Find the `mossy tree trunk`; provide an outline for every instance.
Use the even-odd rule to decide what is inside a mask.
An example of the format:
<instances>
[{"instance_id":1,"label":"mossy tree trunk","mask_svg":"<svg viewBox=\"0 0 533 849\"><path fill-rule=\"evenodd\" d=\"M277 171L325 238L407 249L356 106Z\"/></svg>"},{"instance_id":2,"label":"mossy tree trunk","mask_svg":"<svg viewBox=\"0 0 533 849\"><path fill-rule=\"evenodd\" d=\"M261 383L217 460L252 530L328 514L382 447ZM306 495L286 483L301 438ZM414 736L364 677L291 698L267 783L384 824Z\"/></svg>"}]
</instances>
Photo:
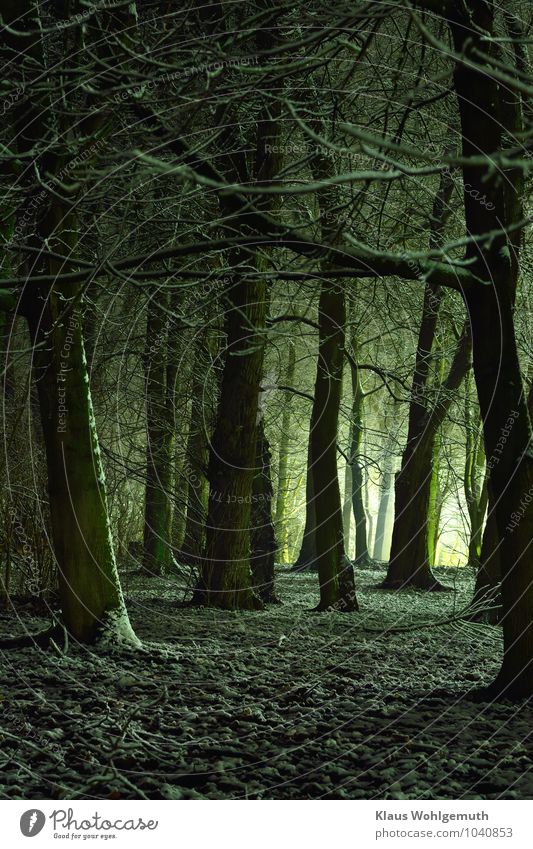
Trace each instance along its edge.
<instances>
[{"instance_id":1,"label":"mossy tree trunk","mask_svg":"<svg viewBox=\"0 0 533 849\"><path fill-rule=\"evenodd\" d=\"M133 643L137 642L128 620L119 581L109 523L104 478L88 380L81 328L80 292L65 283L42 289L38 293L42 299L29 314L29 325L34 351L34 372L38 390L47 463L49 500L54 554L57 562L62 620L71 635L82 642L92 642L106 634ZM71 235L73 220L61 215L60 219L67 224Z\"/></svg>"},{"instance_id":2,"label":"mossy tree trunk","mask_svg":"<svg viewBox=\"0 0 533 849\"><path fill-rule=\"evenodd\" d=\"M107 507L104 475L92 405L82 331L83 300L80 285L66 282L43 283L25 293L24 304L33 347L33 369L38 392L40 415L45 446L53 549L58 568L61 615L64 626L75 639L89 643L101 638L138 645L126 612L116 565ZM27 239L35 251L27 265L27 272L54 276L73 269L78 236L78 225L75 213L75 196L72 191L70 204L54 195L48 199L46 213L38 216L33 235ZM16 30L31 32L28 37L11 33L8 37L12 45L23 54L30 55L39 69L45 67L37 3L4 3L3 17L15 24ZM34 100L22 96L14 111L18 149L22 154L32 150L36 139L43 140L53 135L45 123L49 113L47 96L38 94ZM50 150L39 161L40 173L51 180L66 167L67 162ZM64 112L60 132L74 145L77 141ZM53 254L66 257L63 261L42 254L45 248ZM62 179L75 181L75 173Z\"/></svg>"}]
</instances>

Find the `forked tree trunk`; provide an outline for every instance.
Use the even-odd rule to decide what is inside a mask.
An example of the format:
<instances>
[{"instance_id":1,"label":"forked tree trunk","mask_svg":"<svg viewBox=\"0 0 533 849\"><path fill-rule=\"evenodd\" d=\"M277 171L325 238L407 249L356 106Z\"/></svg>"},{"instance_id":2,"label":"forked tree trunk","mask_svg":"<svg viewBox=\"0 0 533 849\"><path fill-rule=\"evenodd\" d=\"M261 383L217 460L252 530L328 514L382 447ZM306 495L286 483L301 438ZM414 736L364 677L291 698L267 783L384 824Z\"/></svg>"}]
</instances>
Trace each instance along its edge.
<instances>
[{"instance_id":1,"label":"forked tree trunk","mask_svg":"<svg viewBox=\"0 0 533 849\"><path fill-rule=\"evenodd\" d=\"M234 269L233 278L225 292L227 347L215 427L211 443L208 468L209 492L205 556L202 566L200 591L208 605L226 608L258 609L263 604L253 590L250 563L251 531L251 498L256 459L259 394L264 361L265 325L269 292L262 272L266 270L263 258L257 253L253 260L258 276L241 277L241 272L250 261L249 253L236 249L229 254ZM265 100L257 121L256 153L253 177L256 187L269 187L279 170L280 160L276 145L280 132L280 100L275 98ZM269 29L258 31L257 42L260 51L272 49L276 38ZM269 194L257 198L257 205L263 211L271 211L275 203ZM231 176L232 180L249 179L236 166ZM238 224L247 229L246 212ZM220 201L223 212L230 212L222 197ZM237 156L240 166L247 158Z\"/></svg>"},{"instance_id":2,"label":"forked tree trunk","mask_svg":"<svg viewBox=\"0 0 533 849\"><path fill-rule=\"evenodd\" d=\"M428 284L425 288L422 315L418 339L409 410L407 443L402 458L401 468L396 477L395 486L395 514L389 567L384 586L390 588L440 589L440 585L432 575L428 558L428 520L433 470L434 445L439 426L444 417L430 411L426 394L433 348L442 296L442 288ZM434 201L430 225L429 247L434 249L442 243L445 225L449 215L449 202L453 188L453 182L449 172L443 171Z\"/></svg>"},{"instance_id":3,"label":"forked tree trunk","mask_svg":"<svg viewBox=\"0 0 533 849\"><path fill-rule=\"evenodd\" d=\"M470 376L468 376L465 385L464 417L465 429L465 459L463 479L463 487L469 520L468 565L478 571L480 566L480 558L483 523L487 503L484 499L483 515L479 516L483 494L488 498L486 479L484 468L483 434L480 420L474 411L476 405L472 398Z\"/></svg>"},{"instance_id":4,"label":"forked tree trunk","mask_svg":"<svg viewBox=\"0 0 533 849\"><path fill-rule=\"evenodd\" d=\"M503 164L503 171L492 166L501 151L520 144L523 128L520 94L505 87L491 76L489 61L480 68L458 61L454 75L461 122L464 158L486 156L485 166L464 164L463 175L466 191L464 197L467 232L478 239L470 244L467 254L474 272L484 282L471 286L464 294L472 323L474 372L484 432L486 464L490 468L491 508L493 503L500 542L499 555L502 577L504 655L501 670L491 689L491 696L529 697L533 692L533 569L531 555L531 540L533 532L533 453L531 425L522 379L514 330L513 309L518 275L521 232L516 227L523 218L523 171ZM471 0L466 6L468 14L457 8L451 27L455 50L461 55L466 47L499 58L498 42L491 40L495 30L493 4ZM500 437L511 414L515 422L502 446Z\"/></svg>"},{"instance_id":5,"label":"forked tree trunk","mask_svg":"<svg viewBox=\"0 0 533 849\"><path fill-rule=\"evenodd\" d=\"M467 323L456 350L449 373L443 385L444 396L429 414L420 416L418 411L413 415L414 401L411 406L410 424L407 443L402 460L402 467L396 477L395 490L395 516L390 559L387 576L383 585L386 588L415 588L425 590L443 589L431 572L428 556L428 515L430 502L435 440L451 403L452 392L458 388L470 365L470 354L471 338Z\"/></svg>"},{"instance_id":6,"label":"forked tree trunk","mask_svg":"<svg viewBox=\"0 0 533 849\"><path fill-rule=\"evenodd\" d=\"M487 504L486 498L482 496L479 503L470 510L470 529L468 551L468 563L478 572L481 567L481 555L483 535L483 526L485 513Z\"/></svg>"},{"instance_id":7,"label":"forked tree trunk","mask_svg":"<svg viewBox=\"0 0 533 849\"><path fill-rule=\"evenodd\" d=\"M481 565L481 554L483 531L483 524L487 507L488 495L488 481L487 476L484 472L484 456L482 434L477 425L474 433L469 410L466 417L467 435L464 481L465 498L470 521L468 555L468 564L479 572ZM467 395L467 406L469 400Z\"/></svg>"},{"instance_id":8,"label":"forked tree trunk","mask_svg":"<svg viewBox=\"0 0 533 849\"><path fill-rule=\"evenodd\" d=\"M417 439L416 450L404 455L404 466L396 476L395 489L395 513L390 560L387 577L384 586L395 589L414 587L421 589L438 589L439 585L432 575L428 562L427 523L433 467L432 463L434 434L428 432Z\"/></svg>"}]
</instances>

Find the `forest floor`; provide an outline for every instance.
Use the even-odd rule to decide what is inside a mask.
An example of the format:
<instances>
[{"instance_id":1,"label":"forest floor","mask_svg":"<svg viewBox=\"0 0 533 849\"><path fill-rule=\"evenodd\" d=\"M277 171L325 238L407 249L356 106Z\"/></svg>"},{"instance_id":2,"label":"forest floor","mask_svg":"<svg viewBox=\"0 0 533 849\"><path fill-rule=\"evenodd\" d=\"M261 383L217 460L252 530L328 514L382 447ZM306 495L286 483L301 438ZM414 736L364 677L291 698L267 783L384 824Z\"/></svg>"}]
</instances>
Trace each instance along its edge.
<instances>
[{"instance_id":1,"label":"forest floor","mask_svg":"<svg viewBox=\"0 0 533 849\"><path fill-rule=\"evenodd\" d=\"M124 583L132 622L145 647L143 651L97 651L70 644L67 655L30 648L3 652L0 679L0 797L13 799L132 798L292 799L343 798L435 799L532 798L532 703L497 704L475 701L472 692L494 679L502 649L499 629L454 618L472 596L472 572L467 569L437 569L441 581L456 586L452 593L383 592L376 587L384 571L366 568L357 575L360 614L308 612L317 601L317 575L296 575L280 569L276 585L283 604L253 613L180 608L175 600L179 593L175 579L148 580L130 576ZM49 622L20 608L20 616L0 615L0 635L37 630Z\"/></svg>"}]
</instances>

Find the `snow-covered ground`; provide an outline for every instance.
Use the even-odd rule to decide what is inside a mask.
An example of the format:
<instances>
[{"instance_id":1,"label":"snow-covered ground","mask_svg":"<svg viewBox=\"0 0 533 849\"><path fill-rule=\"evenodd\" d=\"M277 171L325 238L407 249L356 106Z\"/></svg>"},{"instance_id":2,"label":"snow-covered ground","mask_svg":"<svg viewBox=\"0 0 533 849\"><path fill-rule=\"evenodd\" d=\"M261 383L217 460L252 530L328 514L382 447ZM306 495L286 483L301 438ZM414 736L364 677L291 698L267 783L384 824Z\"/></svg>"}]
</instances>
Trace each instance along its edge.
<instances>
[{"instance_id":1,"label":"snow-covered ground","mask_svg":"<svg viewBox=\"0 0 533 849\"><path fill-rule=\"evenodd\" d=\"M360 614L309 613L317 598L317 575L279 572L277 586L284 603L261 612L235 613L179 607L181 594L175 580L144 580L130 575L125 582L130 617L145 650L108 654L71 645L67 653L29 649L3 652L0 686L0 794L2 798L364 798L532 798L532 705L478 703L471 692L492 680L498 668L501 652L500 630L454 618L471 596L472 573L465 569L442 569L437 576L457 589L449 593L390 593L375 588L383 572L365 569L357 575ZM0 615L1 635L38 629L48 622L41 617Z\"/></svg>"}]
</instances>

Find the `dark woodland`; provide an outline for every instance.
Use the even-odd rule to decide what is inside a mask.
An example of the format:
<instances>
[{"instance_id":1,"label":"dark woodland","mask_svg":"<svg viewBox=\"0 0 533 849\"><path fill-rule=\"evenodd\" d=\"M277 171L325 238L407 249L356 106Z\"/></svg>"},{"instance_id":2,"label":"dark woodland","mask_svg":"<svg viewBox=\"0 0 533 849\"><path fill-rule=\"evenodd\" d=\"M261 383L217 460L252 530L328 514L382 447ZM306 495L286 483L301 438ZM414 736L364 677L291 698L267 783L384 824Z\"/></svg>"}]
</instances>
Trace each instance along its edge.
<instances>
[{"instance_id":1,"label":"dark woodland","mask_svg":"<svg viewBox=\"0 0 533 849\"><path fill-rule=\"evenodd\" d=\"M531 225L533 178L533 7L528 0L306 1L0 0L0 180L1 194L0 267L0 799L527 799L533 797L533 249Z\"/></svg>"}]
</instances>

